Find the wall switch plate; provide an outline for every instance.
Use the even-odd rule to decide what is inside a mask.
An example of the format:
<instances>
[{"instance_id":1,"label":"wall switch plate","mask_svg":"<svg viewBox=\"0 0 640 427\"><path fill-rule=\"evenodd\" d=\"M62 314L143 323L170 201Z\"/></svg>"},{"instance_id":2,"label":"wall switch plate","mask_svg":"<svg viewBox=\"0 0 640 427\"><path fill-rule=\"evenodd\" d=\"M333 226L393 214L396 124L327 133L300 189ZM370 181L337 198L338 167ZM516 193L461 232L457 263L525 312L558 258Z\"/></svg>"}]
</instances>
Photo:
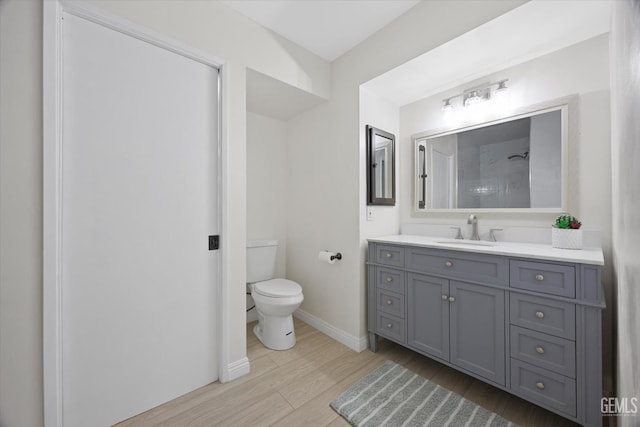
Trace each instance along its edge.
<instances>
[{"instance_id":1,"label":"wall switch plate","mask_svg":"<svg viewBox=\"0 0 640 427\"><path fill-rule=\"evenodd\" d=\"M373 211L372 207L368 206L367 205L366 212L366 220L368 221L372 221L373 219Z\"/></svg>"}]
</instances>

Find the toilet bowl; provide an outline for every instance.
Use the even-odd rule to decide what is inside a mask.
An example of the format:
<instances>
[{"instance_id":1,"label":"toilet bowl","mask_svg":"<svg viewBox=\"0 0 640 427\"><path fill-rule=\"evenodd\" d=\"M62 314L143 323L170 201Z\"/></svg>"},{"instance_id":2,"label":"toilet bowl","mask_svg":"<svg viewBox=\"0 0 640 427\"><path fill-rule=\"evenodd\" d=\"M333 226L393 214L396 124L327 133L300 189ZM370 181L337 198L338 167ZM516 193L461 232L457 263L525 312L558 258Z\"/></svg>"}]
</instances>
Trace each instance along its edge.
<instances>
[{"instance_id":1,"label":"toilet bowl","mask_svg":"<svg viewBox=\"0 0 640 427\"><path fill-rule=\"evenodd\" d=\"M259 322L254 328L253 332L266 347L276 350L285 350L294 346L296 341L292 313L299 307L303 300L302 288L296 283L285 279L274 279L252 284L252 295L258 312Z\"/></svg>"},{"instance_id":2,"label":"toilet bowl","mask_svg":"<svg viewBox=\"0 0 640 427\"><path fill-rule=\"evenodd\" d=\"M287 279L273 278L275 269L275 258L278 242L274 240L247 241L247 278L258 315L258 324L254 327L253 331L256 336L266 347L276 350L287 350L295 345L296 340L292 316L293 312L298 308L304 299L301 286L297 283Z\"/></svg>"}]
</instances>

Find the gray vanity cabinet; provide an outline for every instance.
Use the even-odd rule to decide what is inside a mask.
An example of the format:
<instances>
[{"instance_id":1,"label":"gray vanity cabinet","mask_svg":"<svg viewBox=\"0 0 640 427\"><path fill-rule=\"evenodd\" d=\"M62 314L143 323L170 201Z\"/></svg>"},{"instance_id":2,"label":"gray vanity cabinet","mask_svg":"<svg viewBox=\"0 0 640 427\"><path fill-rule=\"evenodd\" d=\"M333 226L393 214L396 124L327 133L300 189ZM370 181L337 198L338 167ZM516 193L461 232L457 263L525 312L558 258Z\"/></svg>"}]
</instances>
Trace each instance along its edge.
<instances>
[{"instance_id":1,"label":"gray vanity cabinet","mask_svg":"<svg viewBox=\"0 0 640 427\"><path fill-rule=\"evenodd\" d=\"M602 349L601 314L604 304L599 265L530 259L523 256L498 255L409 245L398 243L369 242L368 268L368 326L370 347L375 353L379 336L389 339L523 398L585 426L601 426L600 401L602 394Z\"/></svg>"},{"instance_id":2,"label":"gray vanity cabinet","mask_svg":"<svg viewBox=\"0 0 640 427\"><path fill-rule=\"evenodd\" d=\"M451 281L450 286L450 320L450 362L454 365L500 385L505 385L505 290L493 288L463 282Z\"/></svg>"},{"instance_id":3,"label":"gray vanity cabinet","mask_svg":"<svg viewBox=\"0 0 640 427\"><path fill-rule=\"evenodd\" d=\"M501 385L505 385L504 290L419 274L409 273L407 293L407 317L408 327L407 346L420 352L435 357Z\"/></svg>"},{"instance_id":4,"label":"gray vanity cabinet","mask_svg":"<svg viewBox=\"0 0 640 427\"><path fill-rule=\"evenodd\" d=\"M408 334L408 346L425 354L436 357L445 361L449 361L449 330L450 322L449 281L441 278L419 274L409 273L408 278L407 306Z\"/></svg>"}]
</instances>

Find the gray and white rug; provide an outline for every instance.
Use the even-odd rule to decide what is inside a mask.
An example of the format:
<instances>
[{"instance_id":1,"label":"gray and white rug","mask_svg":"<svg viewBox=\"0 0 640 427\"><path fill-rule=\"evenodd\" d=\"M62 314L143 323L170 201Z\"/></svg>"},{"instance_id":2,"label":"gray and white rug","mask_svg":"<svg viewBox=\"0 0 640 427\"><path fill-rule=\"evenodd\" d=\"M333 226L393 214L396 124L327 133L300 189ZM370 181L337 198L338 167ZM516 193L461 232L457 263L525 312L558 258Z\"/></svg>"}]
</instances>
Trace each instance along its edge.
<instances>
[{"instance_id":1,"label":"gray and white rug","mask_svg":"<svg viewBox=\"0 0 640 427\"><path fill-rule=\"evenodd\" d=\"M329 405L352 425L359 427L372 426L449 426L453 427L500 426L515 426L513 423L449 390L438 385L391 361L386 361L383 365L359 381L338 397Z\"/></svg>"}]
</instances>

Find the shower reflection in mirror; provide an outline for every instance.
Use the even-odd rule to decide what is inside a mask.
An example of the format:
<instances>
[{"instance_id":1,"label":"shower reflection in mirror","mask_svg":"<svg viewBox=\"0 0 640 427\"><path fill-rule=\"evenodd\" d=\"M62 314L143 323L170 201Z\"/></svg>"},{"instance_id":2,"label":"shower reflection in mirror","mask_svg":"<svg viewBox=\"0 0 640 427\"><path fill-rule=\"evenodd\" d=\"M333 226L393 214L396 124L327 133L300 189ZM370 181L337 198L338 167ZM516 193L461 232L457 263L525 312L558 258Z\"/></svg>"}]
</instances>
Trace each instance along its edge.
<instances>
[{"instance_id":1,"label":"shower reflection in mirror","mask_svg":"<svg viewBox=\"0 0 640 427\"><path fill-rule=\"evenodd\" d=\"M433 134L415 138L415 170L416 206L417 210L446 209L560 209L562 205L562 156L564 140L563 119L566 109L558 107L504 120L448 132Z\"/></svg>"}]
</instances>

